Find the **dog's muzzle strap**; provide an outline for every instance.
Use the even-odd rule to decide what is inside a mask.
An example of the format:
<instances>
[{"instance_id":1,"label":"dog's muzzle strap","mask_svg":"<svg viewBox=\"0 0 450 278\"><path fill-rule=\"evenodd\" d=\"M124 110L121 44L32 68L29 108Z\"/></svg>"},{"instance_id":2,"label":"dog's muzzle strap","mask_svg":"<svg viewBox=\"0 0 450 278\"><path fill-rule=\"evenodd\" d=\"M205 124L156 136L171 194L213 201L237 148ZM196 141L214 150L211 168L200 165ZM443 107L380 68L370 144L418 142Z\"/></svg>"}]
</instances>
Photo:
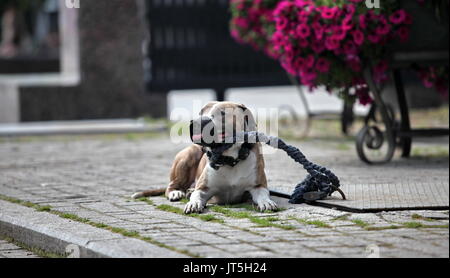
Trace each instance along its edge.
<instances>
[{"instance_id":1,"label":"dog's muzzle strap","mask_svg":"<svg viewBox=\"0 0 450 278\"><path fill-rule=\"evenodd\" d=\"M256 144L248 143L243 143L239 151L238 157L236 158L229 156L225 156L221 154L226 150L230 148L233 144L227 144L218 149L217 148L210 150L206 150L206 148L203 148L203 151L206 152L210 162L210 166L217 171L221 166L225 166L225 165L233 167L237 165L241 161L247 159L250 153L250 151L254 146Z\"/></svg>"}]
</instances>

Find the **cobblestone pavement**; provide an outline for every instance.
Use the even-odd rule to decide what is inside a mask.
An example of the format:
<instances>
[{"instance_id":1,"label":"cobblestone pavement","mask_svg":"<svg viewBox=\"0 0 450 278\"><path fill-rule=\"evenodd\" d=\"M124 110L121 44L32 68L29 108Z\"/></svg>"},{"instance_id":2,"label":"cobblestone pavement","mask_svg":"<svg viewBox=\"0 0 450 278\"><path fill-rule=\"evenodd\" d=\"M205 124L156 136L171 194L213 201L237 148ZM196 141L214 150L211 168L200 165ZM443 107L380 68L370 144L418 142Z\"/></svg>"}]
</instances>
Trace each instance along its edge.
<instances>
[{"instance_id":1,"label":"cobblestone pavement","mask_svg":"<svg viewBox=\"0 0 450 278\"><path fill-rule=\"evenodd\" d=\"M83 140L34 140L22 142L12 141L0 143L0 195L49 207L53 210L67 213L99 223L137 233L155 241L201 257L432 257L449 257L449 211L408 211L359 214L306 205L284 205L285 209L275 213L257 213L247 206L231 207L220 207L210 206L203 215L186 216L179 213L182 203L170 203L162 197L151 198L147 201L132 200L128 197L134 192L145 189L165 187L168 181L168 173L174 155L186 145L171 143L168 138L138 139L132 137L108 138L91 137ZM386 165L369 167L358 160L353 145L310 140L303 142L294 142L312 161L330 168L340 177L343 183L384 183L432 181L449 182L448 156L440 156L428 158L418 157L406 160L397 157L394 162ZM271 188L291 192L295 184L306 174L294 163L282 153L266 154L268 182Z\"/></svg>"},{"instance_id":2,"label":"cobblestone pavement","mask_svg":"<svg viewBox=\"0 0 450 278\"><path fill-rule=\"evenodd\" d=\"M16 245L4 240L0 239L0 259L3 258L38 258L40 257L36 255L31 252L24 249Z\"/></svg>"}]
</instances>

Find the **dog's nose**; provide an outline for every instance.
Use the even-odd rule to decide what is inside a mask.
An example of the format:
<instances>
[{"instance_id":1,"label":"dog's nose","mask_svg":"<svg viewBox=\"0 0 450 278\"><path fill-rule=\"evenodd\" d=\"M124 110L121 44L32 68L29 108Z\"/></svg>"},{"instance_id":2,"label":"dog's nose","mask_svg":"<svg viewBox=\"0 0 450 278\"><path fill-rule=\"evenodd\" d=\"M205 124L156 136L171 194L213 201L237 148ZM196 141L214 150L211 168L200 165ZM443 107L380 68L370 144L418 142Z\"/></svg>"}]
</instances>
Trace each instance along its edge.
<instances>
[{"instance_id":1,"label":"dog's nose","mask_svg":"<svg viewBox=\"0 0 450 278\"><path fill-rule=\"evenodd\" d=\"M197 144L203 144L212 143L214 140L214 124L211 118L210 118L206 116L203 116L195 120L191 121L190 128L190 133L191 141Z\"/></svg>"}]
</instances>

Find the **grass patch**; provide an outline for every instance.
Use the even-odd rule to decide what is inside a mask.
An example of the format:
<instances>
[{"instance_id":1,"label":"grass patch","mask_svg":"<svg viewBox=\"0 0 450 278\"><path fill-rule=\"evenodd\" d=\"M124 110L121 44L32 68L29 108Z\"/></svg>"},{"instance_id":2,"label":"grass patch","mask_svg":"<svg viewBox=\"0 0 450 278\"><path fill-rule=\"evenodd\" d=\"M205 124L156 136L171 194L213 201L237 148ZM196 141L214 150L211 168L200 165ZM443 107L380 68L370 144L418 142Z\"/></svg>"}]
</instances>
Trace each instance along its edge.
<instances>
[{"instance_id":1,"label":"grass patch","mask_svg":"<svg viewBox=\"0 0 450 278\"><path fill-rule=\"evenodd\" d=\"M90 221L89 219L80 217L74 214L68 213L64 213L55 211L51 211L51 213L55 214L63 218L71 220L78 222L85 223L89 223Z\"/></svg>"},{"instance_id":2,"label":"grass patch","mask_svg":"<svg viewBox=\"0 0 450 278\"><path fill-rule=\"evenodd\" d=\"M349 216L349 215L346 214L346 215L339 216L332 219L332 221L347 221Z\"/></svg>"},{"instance_id":3,"label":"grass patch","mask_svg":"<svg viewBox=\"0 0 450 278\"><path fill-rule=\"evenodd\" d=\"M277 212L284 211L287 209L285 208L279 208L275 211L271 210L262 211L264 212L259 211L255 205L250 203L239 203L241 204L225 205L223 207L227 208L244 209L248 211L250 211L262 213L273 213Z\"/></svg>"},{"instance_id":4,"label":"grass patch","mask_svg":"<svg viewBox=\"0 0 450 278\"><path fill-rule=\"evenodd\" d=\"M211 214L194 214L196 213L190 214L185 214L183 210L183 209L169 205L163 204L162 205L158 205L156 208L163 211L174 213L182 215L199 219L203 221L210 222L224 223L224 221Z\"/></svg>"},{"instance_id":5,"label":"grass patch","mask_svg":"<svg viewBox=\"0 0 450 278\"><path fill-rule=\"evenodd\" d=\"M235 211L225 207L219 206L213 206L209 209L215 212L220 213L228 217L241 219L245 218L249 218L253 216L248 212L242 211Z\"/></svg>"},{"instance_id":6,"label":"grass patch","mask_svg":"<svg viewBox=\"0 0 450 278\"><path fill-rule=\"evenodd\" d=\"M358 219L354 219L350 221L352 222L358 226L364 228L369 226L370 224L362 220Z\"/></svg>"},{"instance_id":7,"label":"grass patch","mask_svg":"<svg viewBox=\"0 0 450 278\"><path fill-rule=\"evenodd\" d=\"M292 225L288 225L273 223L277 221L280 221L280 219L273 217L266 217L268 218L261 217L257 217L246 211L236 211L226 207L218 206L212 206L210 209L215 212L220 213L226 216L231 218L242 219L247 219L260 227L274 227L286 230L291 230L296 228Z\"/></svg>"},{"instance_id":8,"label":"grass patch","mask_svg":"<svg viewBox=\"0 0 450 278\"><path fill-rule=\"evenodd\" d=\"M184 214L183 210L180 208L169 205L163 204L162 205L158 205L156 208L163 211L175 213L180 214Z\"/></svg>"},{"instance_id":9,"label":"grass patch","mask_svg":"<svg viewBox=\"0 0 450 278\"><path fill-rule=\"evenodd\" d=\"M406 222L402 224L404 225L403 226L406 228L421 228L425 226L422 223L418 222Z\"/></svg>"},{"instance_id":10,"label":"grass patch","mask_svg":"<svg viewBox=\"0 0 450 278\"><path fill-rule=\"evenodd\" d=\"M429 218L428 218L418 214L414 214L410 217L413 219L418 220L422 220L432 222L437 220Z\"/></svg>"},{"instance_id":11,"label":"grass patch","mask_svg":"<svg viewBox=\"0 0 450 278\"><path fill-rule=\"evenodd\" d=\"M154 202L151 200L147 198L143 197L139 198L136 200L138 201L144 202L150 205L154 205Z\"/></svg>"},{"instance_id":12,"label":"grass patch","mask_svg":"<svg viewBox=\"0 0 450 278\"><path fill-rule=\"evenodd\" d=\"M38 211L43 212L47 212L51 211L51 206L39 206L39 207L35 209Z\"/></svg>"},{"instance_id":13,"label":"grass patch","mask_svg":"<svg viewBox=\"0 0 450 278\"><path fill-rule=\"evenodd\" d=\"M249 217L251 218L247 218L253 223L256 224L260 227L272 227L279 228L285 230L291 230L295 229L295 226L282 224L274 223L275 221L279 221L279 219L271 219L260 217Z\"/></svg>"},{"instance_id":14,"label":"grass patch","mask_svg":"<svg viewBox=\"0 0 450 278\"><path fill-rule=\"evenodd\" d=\"M189 201L190 200L186 198L182 198L179 202L184 203L182 204L187 204Z\"/></svg>"},{"instance_id":15,"label":"grass patch","mask_svg":"<svg viewBox=\"0 0 450 278\"><path fill-rule=\"evenodd\" d=\"M104 226L104 227L112 232L120 234L127 237L139 238L139 232L131 230L127 230L123 228L113 227L109 227L108 225Z\"/></svg>"},{"instance_id":16,"label":"grass patch","mask_svg":"<svg viewBox=\"0 0 450 278\"><path fill-rule=\"evenodd\" d=\"M38 211L43 212L47 212L51 210L51 206L43 206L26 201L24 201L14 198L3 195L0 194L0 199L6 201L24 206L30 208L32 208Z\"/></svg>"}]
</instances>

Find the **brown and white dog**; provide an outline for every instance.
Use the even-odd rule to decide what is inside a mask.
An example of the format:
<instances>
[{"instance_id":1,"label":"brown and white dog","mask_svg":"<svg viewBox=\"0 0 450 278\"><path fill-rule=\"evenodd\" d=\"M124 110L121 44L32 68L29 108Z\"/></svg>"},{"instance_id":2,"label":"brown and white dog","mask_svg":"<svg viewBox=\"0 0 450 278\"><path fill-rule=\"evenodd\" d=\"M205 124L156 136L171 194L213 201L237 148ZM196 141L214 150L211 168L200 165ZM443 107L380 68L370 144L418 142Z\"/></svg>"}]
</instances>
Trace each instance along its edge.
<instances>
[{"instance_id":1,"label":"brown and white dog","mask_svg":"<svg viewBox=\"0 0 450 278\"><path fill-rule=\"evenodd\" d=\"M254 143L246 159L238 162L235 166L224 165L216 169L210 166L207 155L203 151L211 147L207 144L202 146L197 144L191 145L177 154L173 163L170 175L170 183L166 189L150 190L135 194L131 197L136 198L159 195L164 193L170 201L178 201L187 196L187 192L193 187L194 189L184 210L185 213L201 213L209 201L219 204L230 204L242 202L250 196L260 211L271 210L277 210L277 204L271 200L264 169L264 160L260 143ZM256 131L256 122L251 112L244 105L231 102L210 102L200 110L200 118L191 122L191 141L204 140L205 134L213 136L213 142L217 143L231 132ZM243 143L235 143L222 155L237 158ZM200 130L192 132L192 126L196 123L201 126Z\"/></svg>"}]
</instances>

